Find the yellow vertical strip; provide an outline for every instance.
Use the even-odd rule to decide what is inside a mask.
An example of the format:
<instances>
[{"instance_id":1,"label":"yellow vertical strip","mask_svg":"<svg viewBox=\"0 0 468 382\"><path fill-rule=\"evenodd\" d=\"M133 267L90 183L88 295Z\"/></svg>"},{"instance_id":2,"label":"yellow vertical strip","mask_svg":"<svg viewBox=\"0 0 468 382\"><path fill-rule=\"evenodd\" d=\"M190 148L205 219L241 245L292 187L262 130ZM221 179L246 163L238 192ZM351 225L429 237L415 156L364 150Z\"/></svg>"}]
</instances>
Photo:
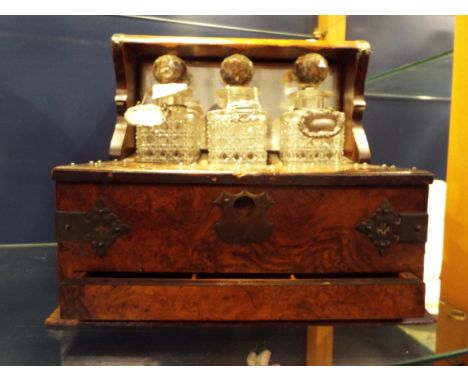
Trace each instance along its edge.
<instances>
[{"instance_id":1,"label":"yellow vertical strip","mask_svg":"<svg viewBox=\"0 0 468 382\"><path fill-rule=\"evenodd\" d=\"M318 15L318 24L317 31L324 36L324 41L342 41L346 40L346 15Z\"/></svg>"},{"instance_id":2,"label":"yellow vertical strip","mask_svg":"<svg viewBox=\"0 0 468 382\"><path fill-rule=\"evenodd\" d=\"M333 364L333 326L308 326L307 331L307 346L306 365L311 366L328 366ZM318 25L314 34L317 33L322 36L325 41L346 41L346 15L318 15Z\"/></svg>"},{"instance_id":3,"label":"yellow vertical strip","mask_svg":"<svg viewBox=\"0 0 468 382\"><path fill-rule=\"evenodd\" d=\"M333 326L308 326L307 331L307 346L306 365L311 366L329 366L333 364ZM346 41L346 15L318 15L318 25L316 30L321 36L322 35L325 41Z\"/></svg>"},{"instance_id":4,"label":"yellow vertical strip","mask_svg":"<svg viewBox=\"0 0 468 382\"><path fill-rule=\"evenodd\" d=\"M436 354L450 352L468 347L468 320L466 315L461 311L457 310L452 306L446 303L441 302L439 306L439 312L437 322L436 345ZM463 360L468 364L468 355L465 355L463 358L457 359L457 363ZM448 365L448 361L441 361L437 364ZM454 359L451 360L453 363Z\"/></svg>"},{"instance_id":5,"label":"yellow vertical strip","mask_svg":"<svg viewBox=\"0 0 468 382\"><path fill-rule=\"evenodd\" d=\"M306 366L329 366L333 365L333 326L307 326L307 343Z\"/></svg>"},{"instance_id":6,"label":"yellow vertical strip","mask_svg":"<svg viewBox=\"0 0 468 382\"><path fill-rule=\"evenodd\" d=\"M444 251L441 279L441 299L461 309L468 311L468 111L468 76L466 71L468 67L468 16L456 16L455 23L454 56L450 123L448 165L447 170L447 190L445 224Z\"/></svg>"}]
</instances>

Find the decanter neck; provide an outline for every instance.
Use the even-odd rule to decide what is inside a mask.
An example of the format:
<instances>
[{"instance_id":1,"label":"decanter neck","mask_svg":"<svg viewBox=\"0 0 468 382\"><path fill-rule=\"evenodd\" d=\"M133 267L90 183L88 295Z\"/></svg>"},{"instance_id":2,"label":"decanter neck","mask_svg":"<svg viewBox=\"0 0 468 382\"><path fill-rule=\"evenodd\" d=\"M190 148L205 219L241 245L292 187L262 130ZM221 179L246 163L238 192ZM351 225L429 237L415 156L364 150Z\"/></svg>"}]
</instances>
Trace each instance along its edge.
<instances>
[{"instance_id":1,"label":"decanter neck","mask_svg":"<svg viewBox=\"0 0 468 382\"><path fill-rule=\"evenodd\" d=\"M220 107L225 108L229 110L238 109L262 109L259 100L259 93L257 87L245 86L226 86L222 89L219 89L217 93L218 97L218 102Z\"/></svg>"},{"instance_id":2,"label":"decanter neck","mask_svg":"<svg viewBox=\"0 0 468 382\"><path fill-rule=\"evenodd\" d=\"M299 109L308 108L324 108L324 101L326 96L324 92L313 87L307 87L302 89L301 89L294 93L290 95L292 103L294 106L294 108L301 108Z\"/></svg>"}]
</instances>

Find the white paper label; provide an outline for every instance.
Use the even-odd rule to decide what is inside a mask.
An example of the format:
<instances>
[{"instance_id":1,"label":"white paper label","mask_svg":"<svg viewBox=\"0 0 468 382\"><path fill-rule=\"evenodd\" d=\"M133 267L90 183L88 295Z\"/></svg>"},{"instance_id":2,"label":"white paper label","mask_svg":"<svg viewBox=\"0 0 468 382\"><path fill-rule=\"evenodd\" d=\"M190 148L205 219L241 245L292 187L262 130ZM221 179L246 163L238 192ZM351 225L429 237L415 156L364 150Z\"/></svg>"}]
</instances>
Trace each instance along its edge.
<instances>
[{"instance_id":1,"label":"white paper label","mask_svg":"<svg viewBox=\"0 0 468 382\"><path fill-rule=\"evenodd\" d=\"M174 95L182 91L186 90L188 86L187 85L186 83L170 83L166 84L154 84L153 86L152 99L156 99L169 96Z\"/></svg>"}]
</instances>

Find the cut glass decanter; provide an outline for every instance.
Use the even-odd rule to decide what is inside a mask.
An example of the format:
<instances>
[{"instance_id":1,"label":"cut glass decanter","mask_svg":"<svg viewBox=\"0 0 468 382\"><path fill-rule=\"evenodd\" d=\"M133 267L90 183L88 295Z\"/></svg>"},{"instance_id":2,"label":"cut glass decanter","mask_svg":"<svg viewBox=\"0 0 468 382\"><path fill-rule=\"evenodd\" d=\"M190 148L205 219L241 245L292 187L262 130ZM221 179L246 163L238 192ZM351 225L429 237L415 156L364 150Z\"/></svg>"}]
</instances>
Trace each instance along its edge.
<instances>
[{"instance_id":1,"label":"cut glass decanter","mask_svg":"<svg viewBox=\"0 0 468 382\"><path fill-rule=\"evenodd\" d=\"M153 74L156 82L153 86L151 99L148 104L145 97L142 103L129 109L125 116L128 122L136 126L136 161L143 162L179 164L188 164L196 162L199 158L201 145L204 138L205 122L203 110L193 94L185 62L177 56L169 55L164 55L156 59L153 66Z\"/></svg>"},{"instance_id":2,"label":"cut glass decanter","mask_svg":"<svg viewBox=\"0 0 468 382\"><path fill-rule=\"evenodd\" d=\"M267 128L267 117L259 101L259 93L256 87L248 86L253 76L254 67L252 63L246 56L235 54L225 59L221 65L221 76L226 85L223 89L217 91L219 109L207 112L208 154L209 162L215 164L266 164L267 160L266 142Z\"/></svg>"},{"instance_id":3,"label":"cut glass decanter","mask_svg":"<svg viewBox=\"0 0 468 382\"><path fill-rule=\"evenodd\" d=\"M344 124L345 120L344 113L331 108L324 108L324 99L328 94L318 89L319 85L328 77L329 68L326 59L319 54L311 53L298 58L294 64L293 75L298 83L298 90L287 96L291 108L280 116L280 159L287 164L303 164L336 165L340 163L343 157L344 139Z\"/></svg>"}]
</instances>

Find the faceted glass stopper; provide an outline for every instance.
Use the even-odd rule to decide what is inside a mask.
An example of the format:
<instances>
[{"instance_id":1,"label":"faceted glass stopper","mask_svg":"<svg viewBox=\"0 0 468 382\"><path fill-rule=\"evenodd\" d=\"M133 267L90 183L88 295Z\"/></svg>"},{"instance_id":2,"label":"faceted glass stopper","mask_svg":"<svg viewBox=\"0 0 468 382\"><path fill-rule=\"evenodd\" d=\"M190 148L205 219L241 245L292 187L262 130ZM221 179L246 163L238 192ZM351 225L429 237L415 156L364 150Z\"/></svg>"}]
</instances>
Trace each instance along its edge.
<instances>
[{"instance_id":1,"label":"faceted glass stopper","mask_svg":"<svg viewBox=\"0 0 468 382\"><path fill-rule=\"evenodd\" d=\"M186 63L182 59L177 56L168 54L159 57L154 61L153 68L153 74L155 78L158 82L162 84L182 82L186 79L187 69Z\"/></svg>"},{"instance_id":2,"label":"faceted glass stopper","mask_svg":"<svg viewBox=\"0 0 468 382\"><path fill-rule=\"evenodd\" d=\"M243 55L239 54L234 54L224 59L221 65L221 69L220 73L223 80L227 85L235 86L239 86L246 85L250 82L253 76L254 68L252 61L247 57Z\"/></svg>"},{"instance_id":3,"label":"faceted glass stopper","mask_svg":"<svg viewBox=\"0 0 468 382\"><path fill-rule=\"evenodd\" d=\"M311 53L301 56L295 61L294 66L294 73L300 82L303 83L308 84L312 86L317 87L325 80L329 72L329 68L327 60L321 55L316 53Z\"/></svg>"}]
</instances>

